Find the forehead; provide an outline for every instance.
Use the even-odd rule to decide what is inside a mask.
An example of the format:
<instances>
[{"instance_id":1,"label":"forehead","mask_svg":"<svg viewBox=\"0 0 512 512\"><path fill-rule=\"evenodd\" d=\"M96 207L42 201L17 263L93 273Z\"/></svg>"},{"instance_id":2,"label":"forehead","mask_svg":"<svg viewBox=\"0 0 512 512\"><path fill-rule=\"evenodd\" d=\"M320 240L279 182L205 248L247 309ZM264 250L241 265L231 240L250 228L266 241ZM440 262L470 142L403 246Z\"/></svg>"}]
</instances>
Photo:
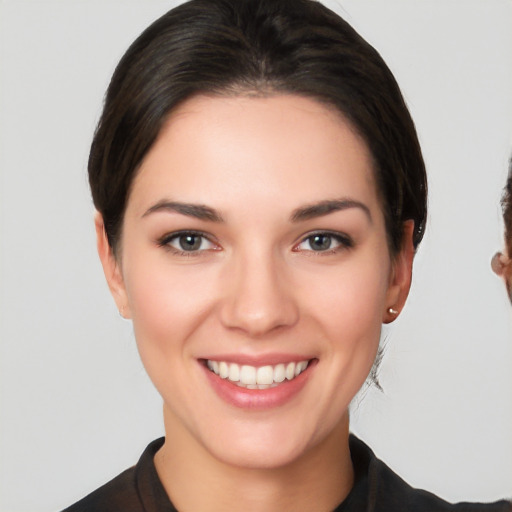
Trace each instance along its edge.
<instances>
[{"instance_id":1,"label":"forehead","mask_svg":"<svg viewBox=\"0 0 512 512\"><path fill-rule=\"evenodd\" d=\"M338 111L312 99L293 95L277 95L268 97L225 97L197 96L185 102L170 115L153 146L146 156L135 179L129 204L134 202L137 208L143 208L148 201L156 201L164 195L171 199L200 202L220 208L229 199L237 197L247 202L265 205L272 201L291 210L299 204L348 195L369 202L378 203L371 155L365 142Z\"/></svg>"}]
</instances>

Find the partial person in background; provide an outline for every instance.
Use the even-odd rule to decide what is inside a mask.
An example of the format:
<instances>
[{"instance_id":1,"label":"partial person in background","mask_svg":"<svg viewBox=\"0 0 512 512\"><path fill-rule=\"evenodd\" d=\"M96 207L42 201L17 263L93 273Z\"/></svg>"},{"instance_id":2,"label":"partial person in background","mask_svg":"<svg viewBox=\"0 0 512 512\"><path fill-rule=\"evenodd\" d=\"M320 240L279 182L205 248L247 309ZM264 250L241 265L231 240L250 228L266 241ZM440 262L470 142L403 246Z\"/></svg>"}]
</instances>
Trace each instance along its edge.
<instances>
[{"instance_id":1,"label":"partial person in background","mask_svg":"<svg viewBox=\"0 0 512 512\"><path fill-rule=\"evenodd\" d=\"M504 248L503 252L498 252L492 257L491 265L494 272L504 280L510 300L512 301L512 267L511 263L512 249L512 156L509 162L509 170L506 184L503 191L501 202L504 225Z\"/></svg>"}]
</instances>

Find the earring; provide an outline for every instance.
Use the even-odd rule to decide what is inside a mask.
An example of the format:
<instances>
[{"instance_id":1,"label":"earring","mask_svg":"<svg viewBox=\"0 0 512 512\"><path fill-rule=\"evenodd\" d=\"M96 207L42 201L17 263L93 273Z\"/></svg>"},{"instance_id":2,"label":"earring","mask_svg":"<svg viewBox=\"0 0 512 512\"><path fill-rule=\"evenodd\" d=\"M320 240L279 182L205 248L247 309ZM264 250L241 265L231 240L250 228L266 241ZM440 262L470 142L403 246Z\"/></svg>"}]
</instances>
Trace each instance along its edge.
<instances>
[{"instance_id":1,"label":"earring","mask_svg":"<svg viewBox=\"0 0 512 512\"><path fill-rule=\"evenodd\" d=\"M399 312L391 307L389 307L387 311L388 311L389 314L394 315L398 315Z\"/></svg>"}]
</instances>

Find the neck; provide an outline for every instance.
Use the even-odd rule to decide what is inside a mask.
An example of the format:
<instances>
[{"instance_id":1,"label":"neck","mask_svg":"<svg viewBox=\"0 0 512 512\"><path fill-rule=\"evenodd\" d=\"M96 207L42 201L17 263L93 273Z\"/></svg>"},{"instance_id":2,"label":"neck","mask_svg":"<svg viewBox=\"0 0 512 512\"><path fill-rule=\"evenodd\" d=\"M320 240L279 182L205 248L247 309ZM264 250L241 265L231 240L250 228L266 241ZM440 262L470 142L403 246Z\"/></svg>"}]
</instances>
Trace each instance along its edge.
<instances>
[{"instance_id":1,"label":"neck","mask_svg":"<svg viewBox=\"0 0 512 512\"><path fill-rule=\"evenodd\" d=\"M215 458L180 425L169 413L164 411L166 441L155 457L155 463L159 477L174 506L181 511L223 512L238 511L241 507L248 512L280 512L284 510L305 511L331 511L348 495L353 484L353 471L348 442L348 412L329 436L296 460L284 466L275 468L246 468L229 465Z\"/></svg>"}]
</instances>

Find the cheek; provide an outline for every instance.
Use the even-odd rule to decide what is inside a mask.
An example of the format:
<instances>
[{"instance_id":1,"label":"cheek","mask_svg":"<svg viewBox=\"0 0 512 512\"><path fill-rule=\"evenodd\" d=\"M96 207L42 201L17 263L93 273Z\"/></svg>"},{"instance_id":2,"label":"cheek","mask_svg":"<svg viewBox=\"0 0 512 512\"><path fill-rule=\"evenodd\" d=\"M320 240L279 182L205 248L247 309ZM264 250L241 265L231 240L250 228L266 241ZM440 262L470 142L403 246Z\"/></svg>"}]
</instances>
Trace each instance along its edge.
<instances>
[{"instance_id":1,"label":"cheek","mask_svg":"<svg viewBox=\"0 0 512 512\"><path fill-rule=\"evenodd\" d=\"M349 339L357 338L358 334L362 335L366 332L380 332L381 323L386 301L386 295L388 287L388 273L384 271L382 262L370 263L364 265L340 267L329 273L326 279L308 279L303 288L307 294L310 307L316 317L321 319L322 324L332 332L344 333L344 338Z\"/></svg>"},{"instance_id":2,"label":"cheek","mask_svg":"<svg viewBox=\"0 0 512 512\"><path fill-rule=\"evenodd\" d=\"M324 275L318 275L313 279L304 273L301 287L302 311L308 315L304 319L312 336L319 340L318 345L322 379L316 397L323 410L324 419L320 428L329 430L338 422L367 378L375 359L380 341L383 309L385 308L388 277L385 262L370 261L363 265L359 259L357 266L352 264L342 265L327 270Z\"/></svg>"},{"instance_id":3,"label":"cheek","mask_svg":"<svg viewBox=\"0 0 512 512\"><path fill-rule=\"evenodd\" d=\"M379 346L381 333L383 300L385 295L380 289L375 290L367 287L376 283L366 283L359 281L352 286L345 281L341 290L331 296L329 303L324 303L323 314L328 331L327 335L331 343L330 348L332 357L342 369L339 375L346 385L351 384L353 395L360 388L367 376L374 361Z\"/></svg>"},{"instance_id":4,"label":"cheek","mask_svg":"<svg viewBox=\"0 0 512 512\"><path fill-rule=\"evenodd\" d=\"M161 353L186 348L184 343L207 316L212 304L213 280L199 266L185 265L181 268L170 267L164 255L150 261L145 260L143 265L132 260L125 268L125 283L137 342L142 355L148 350Z\"/></svg>"},{"instance_id":5,"label":"cheek","mask_svg":"<svg viewBox=\"0 0 512 512\"><path fill-rule=\"evenodd\" d=\"M375 360L380 341L383 313L385 308L388 277L385 263L369 261L367 265L348 266L331 271L328 279L312 279L305 283L304 289L309 289L309 306L302 309L309 310L310 316L322 338L325 359L333 363L325 366L326 377L333 387L333 409L346 407L365 381ZM323 280L329 286L320 286Z\"/></svg>"},{"instance_id":6,"label":"cheek","mask_svg":"<svg viewBox=\"0 0 512 512\"><path fill-rule=\"evenodd\" d=\"M132 315L134 333L140 358L151 380L167 403L187 403L189 391L179 383L189 380L191 367L195 364L194 351L198 331L210 315L213 301L212 279L208 279L200 269L187 266L178 270L160 262L155 262L151 265L137 266L137 272L127 273L127 292Z\"/></svg>"}]
</instances>

